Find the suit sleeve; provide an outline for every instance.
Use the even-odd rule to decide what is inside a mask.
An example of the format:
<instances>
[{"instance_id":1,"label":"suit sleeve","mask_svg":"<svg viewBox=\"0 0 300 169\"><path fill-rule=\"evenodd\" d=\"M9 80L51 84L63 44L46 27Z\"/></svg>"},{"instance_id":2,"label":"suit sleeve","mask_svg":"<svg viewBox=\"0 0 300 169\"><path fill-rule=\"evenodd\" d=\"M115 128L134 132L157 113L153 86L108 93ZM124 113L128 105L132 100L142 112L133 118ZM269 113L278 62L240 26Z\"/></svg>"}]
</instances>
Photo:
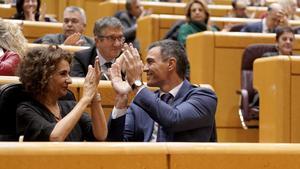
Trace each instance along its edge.
<instances>
[{"instance_id":1,"label":"suit sleeve","mask_svg":"<svg viewBox=\"0 0 300 169\"><path fill-rule=\"evenodd\" d=\"M141 90L139 94L134 98L133 102L147 112L150 117L160 125L170 132L179 132L204 127L209 127L214 121L214 117L217 103L217 99L215 95L211 90L205 89L194 88L184 99L181 103L174 107L167 104L155 96L155 94L146 88Z\"/></svg>"},{"instance_id":2,"label":"suit sleeve","mask_svg":"<svg viewBox=\"0 0 300 169\"><path fill-rule=\"evenodd\" d=\"M108 130L107 141L123 141L123 135L125 120L125 115L118 118L114 119L111 118L111 116L108 122Z\"/></svg>"},{"instance_id":3,"label":"suit sleeve","mask_svg":"<svg viewBox=\"0 0 300 169\"><path fill-rule=\"evenodd\" d=\"M135 133L135 119L134 115L133 110L139 111L139 107L133 104L131 104L127 110L125 115L115 119L110 118L109 122L108 123L108 132L107 141L138 141L138 138L136 138Z\"/></svg>"},{"instance_id":4,"label":"suit sleeve","mask_svg":"<svg viewBox=\"0 0 300 169\"><path fill-rule=\"evenodd\" d=\"M72 77L85 77L86 75L86 73L84 69L85 69L83 64L80 60L76 54L75 54L74 58L73 56L71 71L70 73Z\"/></svg>"},{"instance_id":5,"label":"suit sleeve","mask_svg":"<svg viewBox=\"0 0 300 169\"><path fill-rule=\"evenodd\" d=\"M49 35L45 35L45 36L41 38L42 44L55 44L60 45L58 44L56 43L58 42L55 42L53 38L51 38L53 37Z\"/></svg>"},{"instance_id":6,"label":"suit sleeve","mask_svg":"<svg viewBox=\"0 0 300 169\"><path fill-rule=\"evenodd\" d=\"M123 13L120 17L120 21L121 23L124 27L125 28L124 35L126 39L126 41L130 40L134 40L136 36L136 29L135 24L137 23L131 23L129 17L124 14Z\"/></svg>"},{"instance_id":7,"label":"suit sleeve","mask_svg":"<svg viewBox=\"0 0 300 169\"><path fill-rule=\"evenodd\" d=\"M248 27L248 25L245 25L241 30L241 32L249 32Z\"/></svg>"}]
</instances>

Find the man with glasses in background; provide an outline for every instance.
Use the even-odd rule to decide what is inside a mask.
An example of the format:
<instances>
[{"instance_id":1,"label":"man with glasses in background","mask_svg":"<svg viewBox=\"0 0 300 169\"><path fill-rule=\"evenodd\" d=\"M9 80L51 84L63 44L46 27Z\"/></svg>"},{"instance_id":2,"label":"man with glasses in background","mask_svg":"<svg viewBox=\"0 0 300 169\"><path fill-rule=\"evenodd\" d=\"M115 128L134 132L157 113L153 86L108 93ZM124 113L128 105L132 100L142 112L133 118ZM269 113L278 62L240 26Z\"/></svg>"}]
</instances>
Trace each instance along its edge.
<instances>
[{"instance_id":1,"label":"man with glasses in background","mask_svg":"<svg viewBox=\"0 0 300 169\"><path fill-rule=\"evenodd\" d=\"M123 27L121 23L117 18L113 17L105 17L100 19L95 22L94 29L94 35L95 45L88 49L79 51L75 53L73 60L71 72L71 76L76 77L85 77L88 70L88 66L93 64L96 56L99 56L100 64L102 75L101 80L110 80L108 70L111 66L111 64L115 62L116 58L120 55L123 45L125 38L123 34Z\"/></svg>"},{"instance_id":2,"label":"man with glasses in background","mask_svg":"<svg viewBox=\"0 0 300 169\"><path fill-rule=\"evenodd\" d=\"M85 30L86 24L86 17L85 12L82 8L74 6L70 6L66 8L65 8L64 12L63 33L61 34L48 34L41 38L35 41L35 43L51 44L55 44L59 45L62 44L66 45L83 46L90 46L94 45L94 41L90 38L86 36L82 35Z\"/></svg>"}]
</instances>

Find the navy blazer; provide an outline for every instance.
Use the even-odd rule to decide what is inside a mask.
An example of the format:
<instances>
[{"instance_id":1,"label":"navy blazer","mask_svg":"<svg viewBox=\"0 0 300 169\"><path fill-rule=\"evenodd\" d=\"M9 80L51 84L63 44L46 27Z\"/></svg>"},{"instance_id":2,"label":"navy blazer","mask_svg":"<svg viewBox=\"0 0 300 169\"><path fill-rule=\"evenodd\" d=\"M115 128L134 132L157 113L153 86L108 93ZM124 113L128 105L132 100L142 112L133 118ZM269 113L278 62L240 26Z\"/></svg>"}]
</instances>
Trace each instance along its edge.
<instances>
[{"instance_id":1,"label":"navy blazer","mask_svg":"<svg viewBox=\"0 0 300 169\"><path fill-rule=\"evenodd\" d=\"M88 66L91 65L89 64L94 65L95 59L97 55L96 48L96 47L94 44L92 47L84 50L81 50L77 52L75 52L73 59L71 70L70 74L71 74L72 77L85 77L88 71Z\"/></svg>"},{"instance_id":2,"label":"navy blazer","mask_svg":"<svg viewBox=\"0 0 300 169\"><path fill-rule=\"evenodd\" d=\"M118 141L122 140L127 141L141 141L146 142L150 141L154 125L154 121L163 127L163 131L167 134L165 140L169 142L205 142L216 141L215 120L215 113L217 105L217 98L214 92L208 89L194 86L185 80L182 86L178 92L171 105L167 104L159 98L159 93L158 91L154 93L146 88L142 89L136 96L127 110L126 115L116 119L110 119L108 127L109 128L108 139L110 141Z\"/></svg>"},{"instance_id":3,"label":"navy blazer","mask_svg":"<svg viewBox=\"0 0 300 169\"><path fill-rule=\"evenodd\" d=\"M242 28L241 31L242 32L255 32L262 33L263 30L262 21L258 22L250 23L246 25L244 25L246 26Z\"/></svg>"}]
</instances>

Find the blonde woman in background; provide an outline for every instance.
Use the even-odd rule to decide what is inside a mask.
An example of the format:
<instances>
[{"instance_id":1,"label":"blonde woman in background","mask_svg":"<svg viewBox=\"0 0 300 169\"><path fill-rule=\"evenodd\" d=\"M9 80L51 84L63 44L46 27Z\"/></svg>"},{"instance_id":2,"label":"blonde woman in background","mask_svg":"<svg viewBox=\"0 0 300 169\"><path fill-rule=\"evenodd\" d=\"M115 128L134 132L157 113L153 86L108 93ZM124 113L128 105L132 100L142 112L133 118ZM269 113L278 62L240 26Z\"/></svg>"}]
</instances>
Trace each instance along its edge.
<instances>
[{"instance_id":1,"label":"blonde woman in background","mask_svg":"<svg viewBox=\"0 0 300 169\"><path fill-rule=\"evenodd\" d=\"M25 52L27 48L27 41L23 35L21 31L19 26L13 23L6 21L0 20L0 75L4 75L9 76L15 75L16 68L17 68L22 58L25 54Z\"/></svg>"}]
</instances>

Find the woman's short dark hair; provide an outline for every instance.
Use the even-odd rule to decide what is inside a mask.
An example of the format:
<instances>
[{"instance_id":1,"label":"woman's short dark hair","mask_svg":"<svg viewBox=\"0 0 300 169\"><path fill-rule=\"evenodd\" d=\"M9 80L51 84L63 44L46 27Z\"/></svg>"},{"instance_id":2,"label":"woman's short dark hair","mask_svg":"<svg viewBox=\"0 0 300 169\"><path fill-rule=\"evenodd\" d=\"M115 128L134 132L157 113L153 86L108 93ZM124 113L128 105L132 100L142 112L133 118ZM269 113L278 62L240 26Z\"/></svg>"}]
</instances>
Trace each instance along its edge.
<instances>
[{"instance_id":1,"label":"woman's short dark hair","mask_svg":"<svg viewBox=\"0 0 300 169\"><path fill-rule=\"evenodd\" d=\"M295 32L291 27L287 26L283 27L280 27L275 30L276 34L276 41L277 43L279 39L283 33L290 33L295 34Z\"/></svg>"},{"instance_id":2,"label":"woman's short dark hair","mask_svg":"<svg viewBox=\"0 0 300 169\"><path fill-rule=\"evenodd\" d=\"M185 9L185 14L187 21L191 21L191 8L194 3L197 3L201 5L204 11L206 16L205 21L204 19L205 24L207 24L210 16L206 2L202 0L192 0L188 2Z\"/></svg>"},{"instance_id":3,"label":"woman's short dark hair","mask_svg":"<svg viewBox=\"0 0 300 169\"><path fill-rule=\"evenodd\" d=\"M13 19L16 19L25 20L24 9L23 11L24 0L16 0L16 8L17 12L13 17ZM37 10L35 14L35 20L38 21L39 21L40 11L41 0L37 0L37 7L36 11Z\"/></svg>"},{"instance_id":4,"label":"woman's short dark hair","mask_svg":"<svg viewBox=\"0 0 300 169\"><path fill-rule=\"evenodd\" d=\"M43 95L43 91L44 92L48 84L49 79L56 69L60 61L65 60L70 64L72 59L72 55L69 52L65 51L57 46L51 45L48 47L35 47L28 50L27 54L22 61L20 65L18 73L20 78L20 80L24 87L26 91L30 93L34 97Z\"/></svg>"}]
</instances>

